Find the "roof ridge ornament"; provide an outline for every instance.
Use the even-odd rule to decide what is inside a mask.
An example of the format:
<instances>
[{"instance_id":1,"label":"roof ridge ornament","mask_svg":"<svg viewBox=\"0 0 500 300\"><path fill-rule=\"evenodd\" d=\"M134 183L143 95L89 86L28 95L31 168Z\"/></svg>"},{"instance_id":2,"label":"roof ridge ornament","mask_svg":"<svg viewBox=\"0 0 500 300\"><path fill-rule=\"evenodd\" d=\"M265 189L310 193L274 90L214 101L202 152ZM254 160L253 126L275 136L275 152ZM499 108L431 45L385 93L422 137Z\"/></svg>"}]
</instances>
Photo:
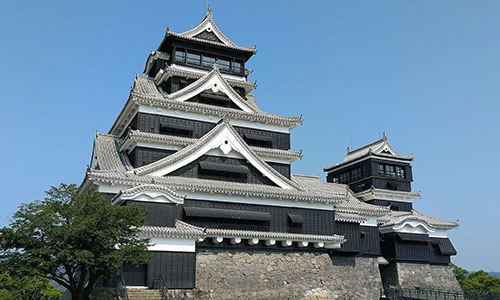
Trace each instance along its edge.
<instances>
[{"instance_id":1,"label":"roof ridge ornament","mask_svg":"<svg viewBox=\"0 0 500 300\"><path fill-rule=\"evenodd\" d=\"M213 18L213 15L210 5L207 5L207 9L206 16L207 17L211 19Z\"/></svg>"}]
</instances>

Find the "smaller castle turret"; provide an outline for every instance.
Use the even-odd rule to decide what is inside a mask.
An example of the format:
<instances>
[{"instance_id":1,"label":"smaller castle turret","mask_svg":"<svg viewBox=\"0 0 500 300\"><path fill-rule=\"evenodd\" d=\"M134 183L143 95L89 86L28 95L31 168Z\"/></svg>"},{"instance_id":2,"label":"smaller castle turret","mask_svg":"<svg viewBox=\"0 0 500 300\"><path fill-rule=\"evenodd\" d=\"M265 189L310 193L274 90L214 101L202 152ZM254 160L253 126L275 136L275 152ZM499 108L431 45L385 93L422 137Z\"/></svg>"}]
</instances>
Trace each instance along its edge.
<instances>
[{"instance_id":1,"label":"smaller castle turret","mask_svg":"<svg viewBox=\"0 0 500 300\"><path fill-rule=\"evenodd\" d=\"M327 182L347 184L357 197L369 203L384 206L390 206L391 210L411 211L413 200L420 197L419 193L411 192L412 172L412 168L410 162L414 159L412 155L401 155L396 152L388 142L385 132L382 138L372 143L354 150L347 149L346 157L340 162L334 165L325 167L324 170L327 174Z\"/></svg>"}]
</instances>

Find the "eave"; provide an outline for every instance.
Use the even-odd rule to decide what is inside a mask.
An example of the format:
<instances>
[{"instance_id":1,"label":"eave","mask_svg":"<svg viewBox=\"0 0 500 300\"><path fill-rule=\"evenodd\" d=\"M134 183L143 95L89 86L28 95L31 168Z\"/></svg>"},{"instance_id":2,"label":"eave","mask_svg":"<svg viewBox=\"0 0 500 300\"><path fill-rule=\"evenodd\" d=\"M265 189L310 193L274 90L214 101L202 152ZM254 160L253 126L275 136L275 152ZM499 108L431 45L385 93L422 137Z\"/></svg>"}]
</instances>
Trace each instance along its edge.
<instances>
[{"instance_id":1,"label":"eave","mask_svg":"<svg viewBox=\"0 0 500 300\"><path fill-rule=\"evenodd\" d=\"M143 132L136 130L129 130L126 136L121 142L119 150L121 152L126 151L130 151L139 143L151 143L183 147L190 145L196 142L197 138L189 138L169 135ZM302 159L302 153L290 150L273 149L251 146L250 148L258 155L264 159L277 159L286 160L291 163L293 161Z\"/></svg>"}]
</instances>

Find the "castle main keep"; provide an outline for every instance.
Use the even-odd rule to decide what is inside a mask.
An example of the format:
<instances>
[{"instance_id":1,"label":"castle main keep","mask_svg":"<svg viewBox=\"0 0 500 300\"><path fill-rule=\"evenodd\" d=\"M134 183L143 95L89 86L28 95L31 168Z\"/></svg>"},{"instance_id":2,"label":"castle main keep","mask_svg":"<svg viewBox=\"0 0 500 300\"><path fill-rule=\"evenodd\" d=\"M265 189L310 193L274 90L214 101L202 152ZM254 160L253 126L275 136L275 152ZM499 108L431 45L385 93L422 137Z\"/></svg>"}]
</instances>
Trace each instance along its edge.
<instances>
[{"instance_id":1,"label":"castle main keep","mask_svg":"<svg viewBox=\"0 0 500 300\"><path fill-rule=\"evenodd\" d=\"M143 74L136 77L128 98L108 133L98 133L94 142L92 160L82 185L83 189L102 192L106 200L116 205L140 206L147 211L147 226L141 228L141 235L151 239L150 251L155 255L148 264L137 266L123 265L121 272L129 291L158 289L158 282L169 289L172 299L379 299L384 290L394 287L456 291L460 289L448 265L456 251L447 236L447 231L458 227L457 223L432 217L415 210L412 202L421 196L411 190L413 156L398 154L386 137L349 152L339 162L324 168L326 183L318 177L292 173L292 163L302 158L302 153L292 150L290 140L291 129L302 124L301 116L284 116L262 111L252 93L257 84L247 79L253 71L246 67L256 48L236 45L220 31L209 9L199 26L180 34L168 29L158 48L148 56ZM331 159L325 152L325 162Z\"/></svg>"}]
</instances>

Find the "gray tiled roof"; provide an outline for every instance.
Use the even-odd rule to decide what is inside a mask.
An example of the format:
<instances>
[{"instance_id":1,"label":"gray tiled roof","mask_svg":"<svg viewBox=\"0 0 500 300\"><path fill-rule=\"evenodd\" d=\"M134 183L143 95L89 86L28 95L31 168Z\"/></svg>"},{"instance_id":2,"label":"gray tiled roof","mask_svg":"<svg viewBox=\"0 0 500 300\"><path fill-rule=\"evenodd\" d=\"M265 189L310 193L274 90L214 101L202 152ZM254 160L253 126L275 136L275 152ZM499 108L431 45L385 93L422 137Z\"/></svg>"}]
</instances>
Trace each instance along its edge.
<instances>
[{"instance_id":1,"label":"gray tiled roof","mask_svg":"<svg viewBox=\"0 0 500 300\"><path fill-rule=\"evenodd\" d=\"M396 152L388 143L385 133L383 138L372 143L351 151L348 150L345 158L340 162L334 165L324 167L324 171L329 171L344 165L371 154L382 157L392 158L404 160L413 160L413 155L401 155Z\"/></svg>"},{"instance_id":2,"label":"gray tiled roof","mask_svg":"<svg viewBox=\"0 0 500 300\"><path fill-rule=\"evenodd\" d=\"M138 130L129 130L127 134L124 139L120 143L120 148L128 141L140 142L159 143L169 145L181 146L184 147L195 143L198 139L194 138L190 138L154 133L142 132ZM302 158L302 153L290 150L286 150L267 148L251 146L250 148L255 151L257 155L268 158L272 158L285 159L291 162Z\"/></svg>"},{"instance_id":3,"label":"gray tiled roof","mask_svg":"<svg viewBox=\"0 0 500 300\"><path fill-rule=\"evenodd\" d=\"M320 177L318 176L313 176L293 174L291 179L310 190L314 190L319 193L343 193L348 201L337 204L335 207L336 212L339 212L353 214L360 214L368 216L380 216L389 213L389 210L386 208L365 203L357 199L347 185L327 182L321 182Z\"/></svg>"},{"instance_id":4,"label":"gray tiled roof","mask_svg":"<svg viewBox=\"0 0 500 300\"><path fill-rule=\"evenodd\" d=\"M335 214L335 220L337 221L344 222L361 223L368 220L368 218L354 213L348 213L336 211Z\"/></svg>"},{"instance_id":5,"label":"gray tiled roof","mask_svg":"<svg viewBox=\"0 0 500 300\"><path fill-rule=\"evenodd\" d=\"M343 236L337 235L323 235L301 234L281 232L248 231L246 230L224 229L214 229L208 228L204 231L206 231L207 237L218 237L216 236L227 237L255 238L264 239L273 239L278 241L285 240L298 241L321 242L330 242L343 243L345 240Z\"/></svg>"},{"instance_id":6,"label":"gray tiled roof","mask_svg":"<svg viewBox=\"0 0 500 300\"><path fill-rule=\"evenodd\" d=\"M456 228L459 226L458 222L452 221L448 221L433 217L425 215L420 213L415 210L409 212L401 211L391 211L390 215L385 216L378 218L379 227L391 227L397 225L402 224L407 221L414 220L423 222L433 228L440 229L451 229Z\"/></svg>"},{"instance_id":7,"label":"gray tiled roof","mask_svg":"<svg viewBox=\"0 0 500 300\"><path fill-rule=\"evenodd\" d=\"M146 226L140 227L139 230L140 230L139 235L145 237L160 237L183 238L190 238L197 239L204 238L206 235L203 228L198 227L178 220L175 221L175 227Z\"/></svg>"},{"instance_id":8,"label":"gray tiled roof","mask_svg":"<svg viewBox=\"0 0 500 300\"><path fill-rule=\"evenodd\" d=\"M141 185L135 186L131 188L120 191L114 198L115 198L122 195L125 196L132 196L142 192L160 192L168 194L173 200L178 203L182 203L184 199L184 197L175 192L171 189L165 186L154 184L143 184Z\"/></svg>"},{"instance_id":9,"label":"gray tiled roof","mask_svg":"<svg viewBox=\"0 0 500 300\"><path fill-rule=\"evenodd\" d=\"M234 43L225 36L219 29L213 20L212 12L209 8L205 17L199 25L192 29L182 33L176 33L167 28L166 36L170 35L180 37L189 40L218 46L247 52L256 53L256 47L245 47L239 46ZM208 24L210 24L212 29L216 34L222 41L222 43L214 41L197 38L192 36L201 32L200 30L204 28Z\"/></svg>"},{"instance_id":10,"label":"gray tiled roof","mask_svg":"<svg viewBox=\"0 0 500 300\"><path fill-rule=\"evenodd\" d=\"M287 185L300 190L302 187L284 176L276 170L270 166L251 149L236 131L228 122L227 120L224 120L195 142L168 156L159 160L144 166L134 169L134 173L140 175L144 175L159 170L184 159L190 156L206 145L224 129L228 129L249 154L263 167L269 172L287 184Z\"/></svg>"},{"instance_id":11,"label":"gray tiled roof","mask_svg":"<svg viewBox=\"0 0 500 300\"><path fill-rule=\"evenodd\" d=\"M322 242L329 243L341 243L345 242L344 237L339 235L323 235L301 234L282 232L253 231L229 229L222 229L202 228L177 220L174 227L145 226L140 228L140 236L149 237L163 237L186 238L190 238L199 239L215 237L232 238L237 237L247 239L256 238L266 240L273 239L277 241L282 241L286 240L297 241Z\"/></svg>"},{"instance_id":12,"label":"gray tiled roof","mask_svg":"<svg viewBox=\"0 0 500 300\"><path fill-rule=\"evenodd\" d=\"M234 119L248 120L248 121L273 124L292 128L302 124L302 116L281 116L261 111L255 102L253 98L248 100L242 100L250 107L252 107L253 112L247 112L242 110L192 102L182 101L177 101L168 97L168 95L164 95L160 92L152 79L142 76L137 76L134 83L128 100L139 104L152 105L170 109L205 114L217 115L223 118L228 117ZM197 83L195 82L180 91L185 90ZM222 81L228 82L223 77Z\"/></svg>"},{"instance_id":13,"label":"gray tiled roof","mask_svg":"<svg viewBox=\"0 0 500 300\"><path fill-rule=\"evenodd\" d=\"M137 185L149 183L165 185L171 189L182 195L182 191L196 192L200 192L238 196L268 198L283 200L290 200L305 201L325 203L337 203L345 201L345 194L323 193L312 191L306 189L302 190L286 189L274 186L259 184L251 184L193 178L173 176L158 177L146 175L138 175L128 172L106 171L94 170L90 169L87 173L87 179L93 181L110 183L128 185Z\"/></svg>"},{"instance_id":14,"label":"gray tiled roof","mask_svg":"<svg viewBox=\"0 0 500 300\"><path fill-rule=\"evenodd\" d=\"M355 197L351 191L349 191L348 201L337 206L336 207L336 211L340 212L349 213L355 213L370 216L379 216L386 215L391 212L388 208L376 205L369 204L359 200Z\"/></svg>"},{"instance_id":15,"label":"gray tiled roof","mask_svg":"<svg viewBox=\"0 0 500 300\"><path fill-rule=\"evenodd\" d=\"M96 137L94 140L94 149L93 154L97 162L98 168L101 170L115 170L124 171L131 170L132 166L130 162L126 156L118 151L118 141L114 136L100 133L97 133Z\"/></svg>"}]
</instances>

